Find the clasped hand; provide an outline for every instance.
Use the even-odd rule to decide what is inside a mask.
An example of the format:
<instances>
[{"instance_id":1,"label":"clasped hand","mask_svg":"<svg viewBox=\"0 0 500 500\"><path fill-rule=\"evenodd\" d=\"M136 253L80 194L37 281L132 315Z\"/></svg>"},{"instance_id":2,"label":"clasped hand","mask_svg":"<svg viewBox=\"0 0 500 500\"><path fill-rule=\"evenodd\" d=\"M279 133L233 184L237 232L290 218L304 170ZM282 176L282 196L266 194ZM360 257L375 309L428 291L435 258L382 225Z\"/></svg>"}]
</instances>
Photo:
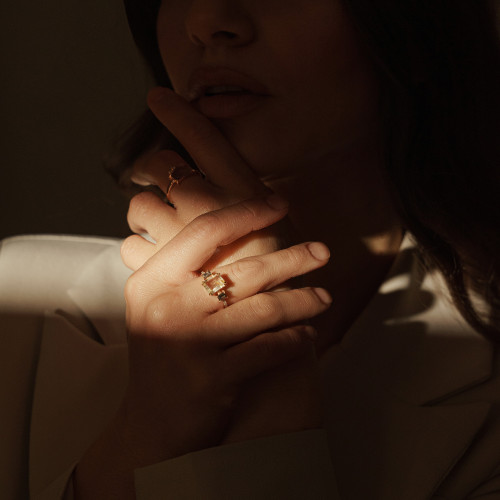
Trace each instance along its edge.
<instances>
[{"instance_id":1,"label":"clasped hand","mask_svg":"<svg viewBox=\"0 0 500 500\"><path fill-rule=\"evenodd\" d=\"M290 289L283 285L291 279L326 265L330 254L322 243L306 243L283 248L275 225L287 215L287 203L268 192L233 148L212 124L171 91L156 89L150 93L149 104L154 113L185 147L206 177L192 176L171 191L172 207L150 192L141 193L132 200L129 212L129 225L137 234L126 239L122 247L122 259L134 271L126 286L127 318L130 358L130 381L121 410L129 446L144 465L222 443L315 427L320 424L319 400L317 396L313 351L315 331L306 321L329 308L331 299L325 290L310 287ZM185 163L173 151L160 151L138 162L133 177L139 184L154 184L165 192L169 168ZM221 273L227 279L228 308L202 288L200 272L203 268ZM156 243L143 239L142 233L148 233Z\"/></svg>"}]
</instances>

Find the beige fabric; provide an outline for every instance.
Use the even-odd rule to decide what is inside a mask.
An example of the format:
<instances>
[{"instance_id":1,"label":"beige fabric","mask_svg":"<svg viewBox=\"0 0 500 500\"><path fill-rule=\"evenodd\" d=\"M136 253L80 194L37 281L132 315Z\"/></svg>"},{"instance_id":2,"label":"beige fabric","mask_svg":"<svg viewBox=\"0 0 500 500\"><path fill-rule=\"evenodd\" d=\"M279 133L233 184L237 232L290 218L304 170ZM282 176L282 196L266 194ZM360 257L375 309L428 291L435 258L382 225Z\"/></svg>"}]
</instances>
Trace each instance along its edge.
<instances>
[{"instance_id":1,"label":"beige fabric","mask_svg":"<svg viewBox=\"0 0 500 500\"><path fill-rule=\"evenodd\" d=\"M137 498L229 498L228 486L234 498L319 498L404 500L481 498L491 500L500 498L500 359L490 344L464 323L443 294L443 284L434 277L422 274L407 240L385 283L343 341L321 359L328 416L325 431L313 431L205 450L136 471ZM125 387L127 370L122 288L128 275L119 258L119 241L110 240L58 237L23 237L4 241L0 253L0 392L0 488L9 499L28 498L28 480L33 499L61 499L73 465L111 417Z\"/></svg>"}]
</instances>

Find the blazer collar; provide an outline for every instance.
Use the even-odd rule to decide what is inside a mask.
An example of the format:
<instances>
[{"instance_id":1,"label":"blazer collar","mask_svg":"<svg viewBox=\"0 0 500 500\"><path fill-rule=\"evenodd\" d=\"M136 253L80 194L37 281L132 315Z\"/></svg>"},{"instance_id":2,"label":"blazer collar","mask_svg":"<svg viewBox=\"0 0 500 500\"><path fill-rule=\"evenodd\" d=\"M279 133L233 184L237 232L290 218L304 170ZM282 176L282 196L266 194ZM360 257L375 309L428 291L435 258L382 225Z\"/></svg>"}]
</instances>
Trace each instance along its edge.
<instances>
[{"instance_id":1,"label":"blazer collar","mask_svg":"<svg viewBox=\"0 0 500 500\"><path fill-rule=\"evenodd\" d=\"M374 500L419 500L432 498L453 468L467 451L487 418L490 407L490 403L481 401L465 404L422 406L405 401L396 396L374 379L369 368L360 365L339 348L331 352L325 388L326 416L326 428L340 496L344 500L356 500L363 498Z\"/></svg>"},{"instance_id":2,"label":"blazer collar","mask_svg":"<svg viewBox=\"0 0 500 500\"><path fill-rule=\"evenodd\" d=\"M454 405L440 405L446 398L471 388L491 377L494 347L464 321L452 305L443 280L435 273L425 271L418 261L412 240L406 236L399 254L382 286L340 344L332 347L321 359L325 382L326 420L333 460L342 500L365 498L389 500L429 498L465 452L486 419L490 406L488 402ZM361 481L358 471L363 471Z\"/></svg>"},{"instance_id":3,"label":"blazer collar","mask_svg":"<svg viewBox=\"0 0 500 500\"><path fill-rule=\"evenodd\" d=\"M342 341L340 348L369 374L371 378L402 400L421 405L434 403L488 379L492 374L493 346L467 323L453 306L444 281L437 272L425 270L418 259L410 236L406 236L400 251L384 283Z\"/></svg>"}]
</instances>

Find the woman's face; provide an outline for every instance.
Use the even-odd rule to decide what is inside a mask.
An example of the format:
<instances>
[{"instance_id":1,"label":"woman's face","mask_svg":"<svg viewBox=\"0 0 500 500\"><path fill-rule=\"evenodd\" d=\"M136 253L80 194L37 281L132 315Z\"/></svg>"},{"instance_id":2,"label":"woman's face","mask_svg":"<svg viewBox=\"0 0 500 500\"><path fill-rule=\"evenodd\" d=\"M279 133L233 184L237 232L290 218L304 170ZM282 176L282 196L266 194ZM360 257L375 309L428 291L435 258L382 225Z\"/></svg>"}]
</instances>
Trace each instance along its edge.
<instances>
[{"instance_id":1,"label":"woman's face","mask_svg":"<svg viewBox=\"0 0 500 500\"><path fill-rule=\"evenodd\" d=\"M279 177L289 175L315 165L328 163L328 159L357 148L376 128L377 87L372 69L359 44L354 30L340 0L163 0L158 17L158 37L161 54L175 91L192 101L193 105L211 119L261 177Z\"/></svg>"}]
</instances>

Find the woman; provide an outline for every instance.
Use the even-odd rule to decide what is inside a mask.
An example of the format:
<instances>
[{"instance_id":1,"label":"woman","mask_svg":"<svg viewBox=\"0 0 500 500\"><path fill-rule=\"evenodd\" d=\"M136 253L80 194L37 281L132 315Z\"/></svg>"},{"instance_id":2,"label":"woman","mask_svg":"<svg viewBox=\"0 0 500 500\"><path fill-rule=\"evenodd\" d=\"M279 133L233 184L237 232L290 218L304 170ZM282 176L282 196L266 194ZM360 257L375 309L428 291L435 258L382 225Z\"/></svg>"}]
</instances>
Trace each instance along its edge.
<instances>
[{"instance_id":1,"label":"woman","mask_svg":"<svg viewBox=\"0 0 500 500\"><path fill-rule=\"evenodd\" d=\"M150 3L126 2L133 31L160 85L173 87L152 90L147 101L158 121L147 115L128 139L118 168L137 185L158 187L169 204L147 190L132 199L128 220L134 233L121 247L122 260L133 272L126 285L128 349L115 298L126 275L117 263L116 243L80 243L83 264L70 294L92 324L70 305L44 326L38 362L30 435L31 493L43 497L104 498L497 498L500 490L500 382L495 338L498 330L498 209L493 201L499 186L497 173L498 49L490 4L461 2L435 4L323 0L288 2L167 1ZM19 259L22 241L2 251L3 263ZM48 461L52 436L62 437L66 447ZM419 243L427 267L418 264L413 241ZM167 128L185 149L170 148ZM54 367L59 352L70 353L70 360Z\"/></svg>"}]
</instances>

